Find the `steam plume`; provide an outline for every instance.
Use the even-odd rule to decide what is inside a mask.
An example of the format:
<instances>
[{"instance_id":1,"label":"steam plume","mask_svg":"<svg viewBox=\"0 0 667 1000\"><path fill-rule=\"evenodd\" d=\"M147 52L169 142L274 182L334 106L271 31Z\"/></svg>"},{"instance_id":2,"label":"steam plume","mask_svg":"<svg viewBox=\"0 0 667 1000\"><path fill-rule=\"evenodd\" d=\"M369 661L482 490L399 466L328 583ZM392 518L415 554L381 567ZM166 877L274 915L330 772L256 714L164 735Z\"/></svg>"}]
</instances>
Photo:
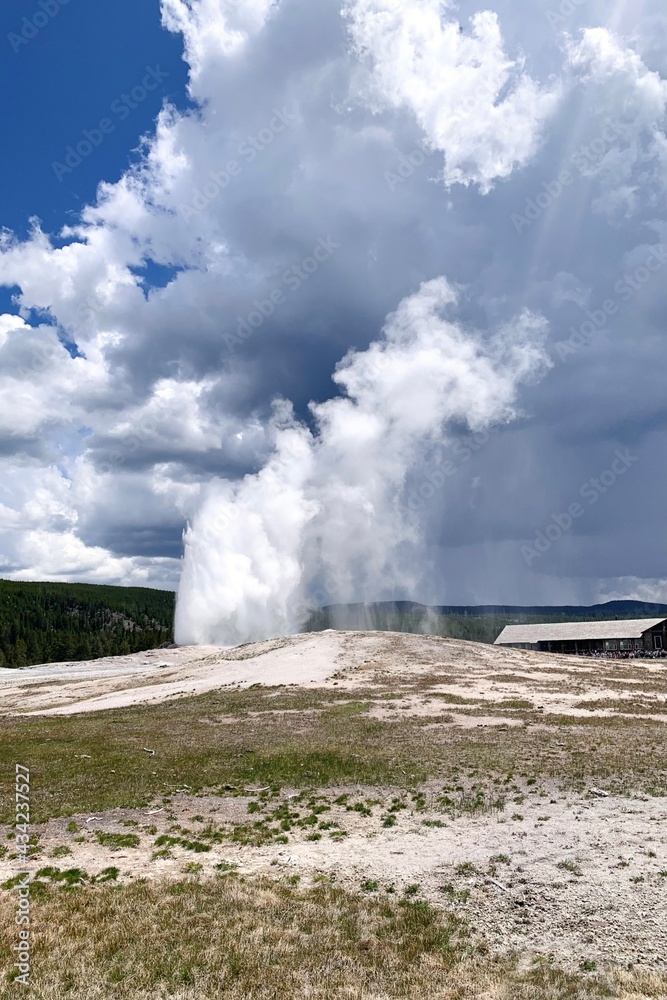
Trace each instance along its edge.
<instances>
[{"instance_id":1,"label":"steam plume","mask_svg":"<svg viewBox=\"0 0 667 1000\"><path fill-rule=\"evenodd\" d=\"M176 642L229 645L300 631L310 604L376 600L399 589L406 598L414 596L428 566L421 530L404 502L409 474L426 463L434 445L445 440L451 423L478 431L514 418L519 384L539 378L550 365L544 349L546 321L526 311L488 336L469 331L449 317L456 303L455 289L442 277L426 282L388 317L381 337L362 352L350 352L338 365L333 376L341 394L323 403L311 403L315 434L295 419L289 402L277 402L271 424L273 451L262 470L238 482L212 481L185 536L185 553L176 611Z\"/></svg>"}]
</instances>

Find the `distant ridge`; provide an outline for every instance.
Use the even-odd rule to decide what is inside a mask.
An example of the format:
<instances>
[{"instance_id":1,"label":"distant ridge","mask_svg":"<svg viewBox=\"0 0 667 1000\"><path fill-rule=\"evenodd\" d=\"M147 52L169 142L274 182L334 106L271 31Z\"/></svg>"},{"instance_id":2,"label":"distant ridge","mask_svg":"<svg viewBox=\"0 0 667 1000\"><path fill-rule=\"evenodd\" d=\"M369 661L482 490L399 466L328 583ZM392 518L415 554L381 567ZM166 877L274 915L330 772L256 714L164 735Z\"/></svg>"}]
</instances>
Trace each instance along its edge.
<instances>
[{"instance_id":1,"label":"distant ridge","mask_svg":"<svg viewBox=\"0 0 667 1000\"><path fill-rule=\"evenodd\" d=\"M634 618L667 616L667 605L633 600L616 600L590 606L576 606L572 605L554 606L478 605L473 606L443 605L429 606L410 601L394 601L328 605L318 610L335 613L345 610L352 612L356 610L401 613L434 613L440 615L470 615L474 616L501 615L544 615L548 617L570 615L579 619L589 615L591 619L622 617Z\"/></svg>"},{"instance_id":2,"label":"distant ridge","mask_svg":"<svg viewBox=\"0 0 667 1000\"><path fill-rule=\"evenodd\" d=\"M658 618L667 617L667 605L633 600L616 600L590 606L547 606L479 605L471 606L447 605L427 606L413 601L391 601L368 603L330 605L313 611L305 627L305 631L318 631L328 628L343 630L373 630L422 633L492 643L507 624L534 624L575 620Z\"/></svg>"}]
</instances>

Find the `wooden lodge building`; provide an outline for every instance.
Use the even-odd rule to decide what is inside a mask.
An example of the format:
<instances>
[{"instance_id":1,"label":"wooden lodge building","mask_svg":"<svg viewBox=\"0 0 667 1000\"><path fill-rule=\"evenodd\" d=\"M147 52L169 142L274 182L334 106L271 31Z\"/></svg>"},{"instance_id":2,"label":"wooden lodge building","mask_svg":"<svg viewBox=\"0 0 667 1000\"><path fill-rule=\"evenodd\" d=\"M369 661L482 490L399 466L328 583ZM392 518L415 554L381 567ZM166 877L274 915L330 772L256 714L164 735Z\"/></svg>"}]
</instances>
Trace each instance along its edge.
<instances>
[{"instance_id":1,"label":"wooden lodge building","mask_svg":"<svg viewBox=\"0 0 667 1000\"><path fill-rule=\"evenodd\" d=\"M650 652L667 650L667 619L645 619L580 622L559 622L539 624L506 625L493 644L517 648L571 654Z\"/></svg>"}]
</instances>

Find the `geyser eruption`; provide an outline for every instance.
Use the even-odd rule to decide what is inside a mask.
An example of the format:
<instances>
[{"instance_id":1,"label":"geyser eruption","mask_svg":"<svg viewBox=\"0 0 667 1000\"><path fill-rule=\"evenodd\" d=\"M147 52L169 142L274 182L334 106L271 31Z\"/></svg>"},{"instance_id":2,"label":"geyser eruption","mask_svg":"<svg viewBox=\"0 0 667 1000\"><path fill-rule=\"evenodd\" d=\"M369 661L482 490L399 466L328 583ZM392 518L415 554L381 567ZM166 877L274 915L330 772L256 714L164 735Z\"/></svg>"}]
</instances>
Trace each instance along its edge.
<instances>
[{"instance_id":1,"label":"geyser eruption","mask_svg":"<svg viewBox=\"0 0 667 1000\"><path fill-rule=\"evenodd\" d=\"M473 433L513 419L519 384L536 379L551 365L545 351L546 321L526 311L491 334L472 333L450 318L457 294L443 277L425 283L387 318L382 335L363 352L349 352L332 375L342 394L323 403L311 403L315 434L295 419L289 402L277 402L270 428L273 450L262 470L236 483L215 479L207 488L198 511L186 531L184 562L177 603L175 633L177 643L230 645L300 631L309 605L380 599L398 589L408 597L413 596L428 564L421 530L404 499L409 475L429 461L429 453L447 438L448 425L467 425Z\"/></svg>"}]
</instances>

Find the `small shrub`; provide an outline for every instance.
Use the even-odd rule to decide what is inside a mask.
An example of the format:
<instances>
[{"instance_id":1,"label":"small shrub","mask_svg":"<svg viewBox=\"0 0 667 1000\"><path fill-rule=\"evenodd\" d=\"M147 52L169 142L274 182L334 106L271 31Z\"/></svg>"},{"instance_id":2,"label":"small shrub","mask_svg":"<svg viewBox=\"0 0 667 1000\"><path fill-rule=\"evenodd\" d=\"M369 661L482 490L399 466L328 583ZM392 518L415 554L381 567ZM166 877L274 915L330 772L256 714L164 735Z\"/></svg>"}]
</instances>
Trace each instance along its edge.
<instances>
[{"instance_id":1,"label":"small shrub","mask_svg":"<svg viewBox=\"0 0 667 1000\"><path fill-rule=\"evenodd\" d=\"M140 840L138 834L124 834L116 833L96 832L96 838L101 845L110 847L114 849L127 848L134 848L139 846Z\"/></svg>"},{"instance_id":2,"label":"small shrub","mask_svg":"<svg viewBox=\"0 0 667 1000\"><path fill-rule=\"evenodd\" d=\"M119 873L119 868L111 866L104 869L90 880L94 883L102 884L107 882L117 880Z\"/></svg>"},{"instance_id":3,"label":"small shrub","mask_svg":"<svg viewBox=\"0 0 667 1000\"><path fill-rule=\"evenodd\" d=\"M71 849L65 845L59 845L51 852L49 856L55 858L62 856L69 855L72 853Z\"/></svg>"},{"instance_id":4,"label":"small shrub","mask_svg":"<svg viewBox=\"0 0 667 1000\"><path fill-rule=\"evenodd\" d=\"M573 859L567 859L557 863L557 867L562 870L565 870L576 876L581 876L582 874L581 868L579 866Z\"/></svg>"},{"instance_id":5,"label":"small shrub","mask_svg":"<svg viewBox=\"0 0 667 1000\"><path fill-rule=\"evenodd\" d=\"M456 866L455 870L458 875L476 874L478 870L472 862L465 861Z\"/></svg>"}]
</instances>

